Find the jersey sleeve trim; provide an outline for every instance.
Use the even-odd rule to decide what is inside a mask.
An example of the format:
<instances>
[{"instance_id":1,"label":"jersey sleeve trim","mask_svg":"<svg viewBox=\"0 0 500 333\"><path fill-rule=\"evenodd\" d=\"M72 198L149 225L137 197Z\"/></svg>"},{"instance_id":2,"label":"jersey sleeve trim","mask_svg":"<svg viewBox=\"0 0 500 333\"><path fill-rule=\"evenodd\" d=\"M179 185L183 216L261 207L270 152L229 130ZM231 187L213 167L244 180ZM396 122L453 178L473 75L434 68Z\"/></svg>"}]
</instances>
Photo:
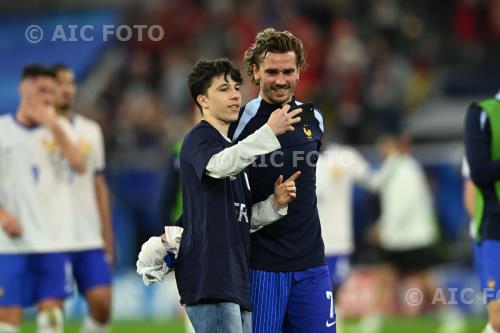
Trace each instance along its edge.
<instances>
[{"instance_id":1,"label":"jersey sleeve trim","mask_svg":"<svg viewBox=\"0 0 500 333\"><path fill-rule=\"evenodd\" d=\"M232 138L231 138L234 143L241 134L246 126L250 121L256 115L260 105L262 98L260 95L259 97L253 100L246 104L244 108L243 114L234 133Z\"/></svg>"}]
</instances>

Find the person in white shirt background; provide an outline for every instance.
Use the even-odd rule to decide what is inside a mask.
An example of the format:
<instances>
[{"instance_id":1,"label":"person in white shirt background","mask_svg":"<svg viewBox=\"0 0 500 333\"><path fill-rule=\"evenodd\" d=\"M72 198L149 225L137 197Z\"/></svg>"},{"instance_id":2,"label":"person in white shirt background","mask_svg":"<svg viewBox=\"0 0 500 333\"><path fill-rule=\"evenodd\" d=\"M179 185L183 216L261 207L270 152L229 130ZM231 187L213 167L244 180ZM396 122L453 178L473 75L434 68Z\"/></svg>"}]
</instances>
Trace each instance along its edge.
<instances>
[{"instance_id":1,"label":"person in white shirt background","mask_svg":"<svg viewBox=\"0 0 500 333\"><path fill-rule=\"evenodd\" d=\"M69 254L72 266L73 275L79 292L87 299L89 313L82 323L81 333L103 333L108 331L111 309L111 266L114 261L114 240L111 222L109 192L104 174L105 162L105 156L102 132L100 126L94 121L74 111L74 103L76 88L75 77L72 69L62 64L53 66L58 82L55 101L57 113L65 118L68 124L73 130L80 149L84 155L86 164L84 172L72 175L70 185L74 210L72 243Z\"/></svg>"},{"instance_id":2,"label":"person in white shirt background","mask_svg":"<svg viewBox=\"0 0 500 333\"><path fill-rule=\"evenodd\" d=\"M431 276L431 268L436 265L438 259L435 247L439 237L431 191L423 169L419 161L410 154L410 137L402 136L386 135L379 138L377 148L383 160L381 167L372 175L366 184L369 189L379 194L380 198L380 216L377 222L368 233L369 241L378 247L381 253L382 261L376 270L376 303L374 313L363 319L360 325L363 332L368 333L378 332L382 329L384 310L389 306L392 300L389 296L395 285L400 277L411 275L415 284L422 294L424 302L430 302L438 286ZM465 324L460 315L452 308L444 308L439 304L433 304L438 308L442 322L438 332L463 332Z\"/></svg>"},{"instance_id":3,"label":"person in white shirt background","mask_svg":"<svg viewBox=\"0 0 500 333\"><path fill-rule=\"evenodd\" d=\"M353 188L356 183L360 184L368 179L370 172L369 165L357 150L347 145L335 144L328 144L322 152L316 166L317 184L316 191L318 199L318 210L320 217L322 233L324 239L326 259L329 266L334 294L346 278L350 270L351 256L354 250L353 227L353 205L352 200Z\"/></svg>"},{"instance_id":4,"label":"person in white shirt background","mask_svg":"<svg viewBox=\"0 0 500 333\"><path fill-rule=\"evenodd\" d=\"M19 106L15 113L0 116L0 320L0 333L14 333L19 332L23 308L37 304L37 333L61 333L63 329L62 301L71 293L71 285L68 274L69 260L65 252L71 245L72 224L69 222L73 215L69 188L70 172L83 172L85 168L82 154L71 138L71 131L60 122L54 109L54 96L56 88L55 74L53 70L39 65L29 65L24 68L19 86L20 100Z\"/></svg>"},{"instance_id":5,"label":"person in white shirt background","mask_svg":"<svg viewBox=\"0 0 500 333\"><path fill-rule=\"evenodd\" d=\"M355 148L345 145L330 143L323 149L316 165L316 184L317 204L325 250L325 254L332 281L332 289L336 302L339 290L351 271L351 257L355 247L353 233L353 189L355 184L366 182L370 174L369 164ZM337 325L341 325L342 313L341 303L337 303Z\"/></svg>"}]
</instances>

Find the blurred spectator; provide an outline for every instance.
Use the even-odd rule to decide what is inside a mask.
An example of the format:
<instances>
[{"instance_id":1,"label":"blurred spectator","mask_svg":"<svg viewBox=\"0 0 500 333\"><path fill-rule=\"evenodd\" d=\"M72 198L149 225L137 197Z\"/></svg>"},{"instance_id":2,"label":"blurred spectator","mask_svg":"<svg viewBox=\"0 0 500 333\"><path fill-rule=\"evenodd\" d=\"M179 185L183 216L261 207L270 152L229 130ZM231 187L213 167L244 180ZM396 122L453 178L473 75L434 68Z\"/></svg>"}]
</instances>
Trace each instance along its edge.
<instances>
[{"instance_id":1,"label":"blurred spectator","mask_svg":"<svg viewBox=\"0 0 500 333\"><path fill-rule=\"evenodd\" d=\"M377 285L375 310L373 314L362 320L360 332L371 333L379 332L382 326L383 315L393 311L393 300L391 296L400 276L411 273L415 276L416 285L423 289L423 294L431 299L435 289L429 274L429 269L436 261L434 246L438 236L434 218L431 193L421 166L410 154L408 143L393 136L383 136L378 143L379 152L384 160L380 169L372 175L367 184L369 188L379 193L381 197L381 217L369 233L369 240L381 249L383 265L377 267Z\"/></svg>"},{"instance_id":2,"label":"blurred spectator","mask_svg":"<svg viewBox=\"0 0 500 333\"><path fill-rule=\"evenodd\" d=\"M410 73L410 67L407 60L395 52L394 48L394 41L385 35L379 34L371 39L368 46L370 60L368 66L364 83L364 104L369 117L376 133L384 133L382 132L395 133L401 131L405 113L405 102L408 91L408 81Z\"/></svg>"},{"instance_id":3,"label":"blurred spectator","mask_svg":"<svg viewBox=\"0 0 500 333\"><path fill-rule=\"evenodd\" d=\"M331 31L331 43L327 58L327 75L324 85L328 98L333 100L335 107L335 115L338 127L341 132L342 138L337 138L344 142L348 142L352 144L359 143L364 115L361 103L361 91L363 79L363 73L367 60L366 51L363 44L357 35L354 25L347 19L339 19L332 24Z\"/></svg>"}]
</instances>

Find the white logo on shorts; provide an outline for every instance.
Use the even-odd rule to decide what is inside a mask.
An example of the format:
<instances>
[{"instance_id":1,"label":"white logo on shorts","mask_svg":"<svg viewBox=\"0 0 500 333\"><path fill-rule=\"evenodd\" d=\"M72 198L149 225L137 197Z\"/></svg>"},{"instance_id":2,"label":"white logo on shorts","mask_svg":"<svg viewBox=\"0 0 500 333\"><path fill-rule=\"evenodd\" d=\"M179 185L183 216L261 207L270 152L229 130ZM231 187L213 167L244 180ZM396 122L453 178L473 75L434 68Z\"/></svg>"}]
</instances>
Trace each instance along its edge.
<instances>
[{"instance_id":1,"label":"white logo on shorts","mask_svg":"<svg viewBox=\"0 0 500 333\"><path fill-rule=\"evenodd\" d=\"M326 291L326 296L330 301L330 319L334 320L335 308L334 310L333 292L331 291ZM336 321L334 321L330 323L328 319L326 322L326 326L327 328L331 327L336 324Z\"/></svg>"}]
</instances>

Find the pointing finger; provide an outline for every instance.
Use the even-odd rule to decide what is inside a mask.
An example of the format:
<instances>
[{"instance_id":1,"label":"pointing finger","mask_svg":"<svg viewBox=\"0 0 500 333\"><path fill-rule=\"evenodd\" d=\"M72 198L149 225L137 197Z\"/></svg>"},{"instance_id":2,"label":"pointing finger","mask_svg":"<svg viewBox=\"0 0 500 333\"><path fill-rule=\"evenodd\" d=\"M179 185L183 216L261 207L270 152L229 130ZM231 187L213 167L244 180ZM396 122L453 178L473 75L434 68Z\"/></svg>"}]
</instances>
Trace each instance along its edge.
<instances>
[{"instance_id":1,"label":"pointing finger","mask_svg":"<svg viewBox=\"0 0 500 333\"><path fill-rule=\"evenodd\" d=\"M283 175L280 175L277 179L275 183L275 187L276 186L282 185L281 184L283 181Z\"/></svg>"},{"instance_id":2,"label":"pointing finger","mask_svg":"<svg viewBox=\"0 0 500 333\"><path fill-rule=\"evenodd\" d=\"M286 182L294 181L300 176L301 172L302 171L296 171L291 177L286 180Z\"/></svg>"}]
</instances>

